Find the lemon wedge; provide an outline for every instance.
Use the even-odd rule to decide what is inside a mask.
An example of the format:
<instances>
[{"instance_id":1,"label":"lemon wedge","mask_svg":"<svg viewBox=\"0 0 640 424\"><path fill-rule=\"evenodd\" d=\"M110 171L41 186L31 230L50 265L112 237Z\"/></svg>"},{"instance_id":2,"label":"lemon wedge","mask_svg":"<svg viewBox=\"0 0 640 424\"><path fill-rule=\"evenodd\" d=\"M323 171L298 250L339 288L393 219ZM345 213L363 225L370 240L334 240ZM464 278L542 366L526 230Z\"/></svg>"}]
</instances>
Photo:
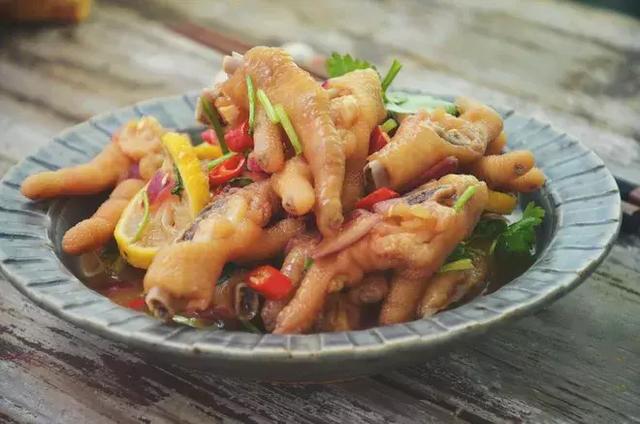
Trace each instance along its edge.
<instances>
[{"instance_id":1,"label":"lemon wedge","mask_svg":"<svg viewBox=\"0 0 640 424\"><path fill-rule=\"evenodd\" d=\"M123 212L114 231L114 235L121 254L126 261L135 267L146 269L151 263L159 248L172 242L176 235L181 233L196 217L209 200L209 190L207 177L202 169L198 156L188 137L184 135L170 132L163 135L162 139L165 155L163 170L167 172L173 172L174 181L181 185L178 196L171 196L171 201L166 201L157 209L150 208L147 193L147 184L129 203ZM168 232L157 227L164 226L167 220L171 221L172 231ZM154 216L158 214L164 214L170 218Z\"/></svg>"}]
</instances>

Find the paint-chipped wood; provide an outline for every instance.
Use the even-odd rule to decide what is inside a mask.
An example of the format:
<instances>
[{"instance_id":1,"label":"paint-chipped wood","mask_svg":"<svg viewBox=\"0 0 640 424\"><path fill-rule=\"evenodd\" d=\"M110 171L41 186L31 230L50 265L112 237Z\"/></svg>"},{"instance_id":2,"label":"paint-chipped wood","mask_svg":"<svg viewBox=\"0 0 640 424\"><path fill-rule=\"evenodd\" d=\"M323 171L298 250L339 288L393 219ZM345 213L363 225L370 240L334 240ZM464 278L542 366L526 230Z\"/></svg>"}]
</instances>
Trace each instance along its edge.
<instances>
[{"instance_id":1,"label":"paint-chipped wood","mask_svg":"<svg viewBox=\"0 0 640 424\"><path fill-rule=\"evenodd\" d=\"M583 8L574 3L493 1L426 2L328 1L305 8L305 2L226 2L163 0L139 2L99 1L90 20L79 27L1 28L0 38L0 176L15 162L49 141L55 133L96 113L147 98L179 93L206 85L220 65L220 55L171 32L164 22L188 20L245 35L249 42L269 44L292 40L307 41L320 51L348 51L386 66L397 55L405 65L397 84L443 92L466 93L545 119L583 140L607 160L616 173L640 180L638 74L640 23L614 13ZM275 385L225 379L165 364L67 324L30 303L7 282L0 279L0 422L82 423L123 422L222 422L371 423L454 422L640 422L640 320L640 237L627 235L619 239L611 255L583 285L542 312L509 325L420 365L361 380L325 385Z\"/></svg>"}]
</instances>

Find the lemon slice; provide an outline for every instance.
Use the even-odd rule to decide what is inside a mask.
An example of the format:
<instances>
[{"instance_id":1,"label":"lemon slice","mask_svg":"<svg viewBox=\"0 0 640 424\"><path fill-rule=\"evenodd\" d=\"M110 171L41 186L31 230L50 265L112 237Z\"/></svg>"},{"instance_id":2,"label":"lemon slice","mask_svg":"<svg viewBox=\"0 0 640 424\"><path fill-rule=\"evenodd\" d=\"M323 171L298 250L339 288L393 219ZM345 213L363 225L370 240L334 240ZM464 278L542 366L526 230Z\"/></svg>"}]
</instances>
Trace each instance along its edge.
<instances>
[{"instance_id":1,"label":"lemon slice","mask_svg":"<svg viewBox=\"0 0 640 424\"><path fill-rule=\"evenodd\" d=\"M162 138L162 143L169 161L165 160L164 168L177 170L179 174L174 176L177 181L182 181L182 188L180 200L171 204L175 210L170 211L172 215L177 213L177 208L183 216L188 215L185 220L181 218L178 232L192 222L209 200L208 179L201 167L198 157L187 136L175 133L166 133ZM123 212L114 231L114 235L121 254L126 261L136 267L146 269L151 263L159 248L173 241L164 237L154 237L152 227L157 224L157 220L150 219L150 216L159 211L150 212L146 192L146 185L129 203Z\"/></svg>"}]
</instances>

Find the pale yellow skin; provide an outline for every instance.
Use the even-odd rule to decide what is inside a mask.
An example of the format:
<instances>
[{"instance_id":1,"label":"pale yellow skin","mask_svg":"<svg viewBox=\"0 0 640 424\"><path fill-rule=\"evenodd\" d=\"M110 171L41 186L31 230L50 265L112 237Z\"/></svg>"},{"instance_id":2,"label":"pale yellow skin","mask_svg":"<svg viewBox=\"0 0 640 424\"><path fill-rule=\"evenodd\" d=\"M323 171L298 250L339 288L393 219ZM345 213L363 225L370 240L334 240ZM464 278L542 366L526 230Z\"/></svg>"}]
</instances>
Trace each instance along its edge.
<instances>
[{"instance_id":1,"label":"pale yellow skin","mask_svg":"<svg viewBox=\"0 0 640 424\"><path fill-rule=\"evenodd\" d=\"M62 242L63 250L67 253L73 255L78 255L98 248L106 244L113 236L113 232L118 221L123 211L126 207L131 199L145 184L144 180L134 179L128 179L119 183L105 202L101 204L97 211L89 218L81 221L67 231L64 236Z\"/></svg>"},{"instance_id":2,"label":"pale yellow skin","mask_svg":"<svg viewBox=\"0 0 640 424\"><path fill-rule=\"evenodd\" d=\"M67 195L84 195L97 194L105 190L112 188L127 175L131 162L128 156L123 153L116 143L108 143L100 153L89 162L85 164L64 168L54 171L43 172L27 177L22 184L21 191L27 197L34 200L52 198Z\"/></svg>"},{"instance_id":3,"label":"pale yellow skin","mask_svg":"<svg viewBox=\"0 0 640 424\"><path fill-rule=\"evenodd\" d=\"M455 156L462 166L478 160L485 154L487 143L497 137L503 129L503 123L499 114L491 108L469 99L461 98L455 101L461 113L458 118L447 114L442 110L437 110L431 113L420 112L404 119L390 143L380 150L369 156L368 169L381 168L385 175L384 182L379 179L373 181L377 187L386 186L396 190L401 190L441 160L449 156Z\"/></svg>"},{"instance_id":4,"label":"pale yellow skin","mask_svg":"<svg viewBox=\"0 0 640 424\"><path fill-rule=\"evenodd\" d=\"M489 187L493 189L510 189L512 181L528 172L534 166L535 162L534 155L529 151L523 149L518 151L513 151L499 155L494 155L484 156L470 165L468 171L480 179L486 182Z\"/></svg>"},{"instance_id":5,"label":"pale yellow skin","mask_svg":"<svg viewBox=\"0 0 640 424\"><path fill-rule=\"evenodd\" d=\"M411 219L388 215L362 238L343 250L317 260L307 272L294 297L278 316L274 333L303 333L310 329L317 315L322 309L328 293L359 283L367 272L394 270L395 274L391 287L380 318L381 322L395 322L415 314L419 295L409 299L404 295L403 285L405 281L424 281L438 270L452 250L473 230L487 202L487 186L472 176L458 175L449 175L420 188L419 192L429 193L433 189L453 187L453 196L459 196L470 186L476 186L476 194L468 201L459 213L445 203L454 197L442 198L440 203L432 199L433 195L415 201L424 211L423 218ZM407 203L411 195L402 199ZM406 209L417 205L412 203ZM394 291L400 293L391 297Z\"/></svg>"},{"instance_id":6,"label":"pale yellow skin","mask_svg":"<svg viewBox=\"0 0 640 424\"><path fill-rule=\"evenodd\" d=\"M343 220L341 196L345 172L345 155L343 142L330 115L328 94L307 72L299 68L286 51L276 48L256 47L245 53L243 63L220 87L221 94L229 98L237 106L244 110L248 110L248 99L245 79L248 74L251 78L256 89L263 89L273 105L281 104L289 117L303 147L303 155L309 164L314 181L316 222L321 233L327 237L336 233Z\"/></svg>"},{"instance_id":7,"label":"pale yellow skin","mask_svg":"<svg viewBox=\"0 0 640 424\"><path fill-rule=\"evenodd\" d=\"M357 200L364 195L363 169L366 163L372 130L386 117L386 111L383 104L381 83L377 72L371 69L353 71L337 78L330 79L327 84L329 89L338 90L338 97L333 98L330 103L331 114L336 126L339 130L345 146L346 165L342 196L343 210L347 212L353 209Z\"/></svg>"},{"instance_id":8,"label":"pale yellow skin","mask_svg":"<svg viewBox=\"0 0 640 424\"><path fill-rule=\"evenodd\" d=\"M312 183L312 175L306 160L299 156L297 156L288 160L282 170L272 175L271 180L271 184L274 191L281 199L283 208L290 214L297 216L302 216L312 211L315 203L315 194Z\"/></svg>"}]
</instances>

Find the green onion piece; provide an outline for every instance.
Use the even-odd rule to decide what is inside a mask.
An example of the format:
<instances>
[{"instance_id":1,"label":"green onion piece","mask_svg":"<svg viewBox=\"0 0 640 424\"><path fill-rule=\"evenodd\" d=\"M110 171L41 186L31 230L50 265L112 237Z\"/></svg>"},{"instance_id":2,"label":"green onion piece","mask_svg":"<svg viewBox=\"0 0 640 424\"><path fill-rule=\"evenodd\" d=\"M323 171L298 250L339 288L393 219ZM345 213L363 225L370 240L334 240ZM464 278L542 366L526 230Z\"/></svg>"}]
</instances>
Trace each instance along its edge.
<instances>
[{"instance_id":1,"label":"green onion piece","mask_svg":"<svg viewBox=\"0 0 640 424\"><path fill-rule=\"evenodd\" d=\"M275 124L279 123L279 119L273 106L266 94L262 89L258 89L256 93L257 97L271 122Z\"/></svg>"},{"instance_id":2,"label":"green onion piece","mask_svg":"<svg viewBox=\"0 0 640 424\"><path fill-rule=\"evenodd\" d=\"M256 325L249 321L245 320L240 320L240 322L243 326L246 329L250 332L258 334L262 334L262 332Z\"/></svg>"},{"instance_id":3,"label":"green onion piece","mask_svg":"<svg viewBox=\"0 0 640 424\"><path fill-rule=\"evenodd\" d=\"M297 156L302 153L302 146L300 142L293 126L284 108L281 104L275 105L275 110L279 120L289 139Z\"/></svg>"},{"instance_id":4,"label":"green onion piece","mask_svg":"<svg viewBox=\"0 0 640 424\"><path fill-rule=\"evenodd\" d=\"M220 117L216 108L211 106L206 100L205 98L201 96L200 101L202 109L205 115L215 131L217 140L221 148L222 153L225 154L229 152L229 150L226 144L224 136L224 130L223 130Z\"/></svg>"},{"instance_id":5,"label":"green onion piece","mask_svg":"<svg viewBox=\"0 0 640 424\"><path fill-rule=\"evenodd\" d=\"M308 258L305 258L304 267L304 271L306 271L314 264L314 260L310 257L306 257Z\"/></svg>"},{"instance_id":6,"label":"green onion piece","mask_svg":"<svg viewBox=\"0 0 640 424\"><path fill-rule=\"evenodd\" d=\"M471 259L461 259L456 261L448 263L442 266L438 272L443 273L454 271L460 271L472 269L474 268L473 264Z\"/></svg>"},{"instance_id":7,"label":"green onion piece","mask_svg":"<svg viewBox=\"0 0 640 424\"><path fill-rule=\"evenodd\" d=\"M130 243L136 243L141 237L143 232L149 223L150 219L150 212L148 194L145 188L141 193L143 203L144 211L142 221L139 223L135 233Z\"/></svg>"},{"instance_id":8,"label":"green onion piece","mask_svg":"<svg viewBox=\"0 0 640 424\"><path fill-rule=\"evenodd\" d=\"M453 207L456 212L460 212L464 206L471 198L476 192L478 187L474 186L469 186L463 193L456 201Z\"/></svg>"},{"instance_id":9,"label":"green onion piece","mask_svg":"<svg viewBox=\"0 0 640 424\"><path fill-rule=\"evenodd\" d=\"M385 76L382 82L382 90L384 94L387 89L400 71L402 67L401 63L398 60L394 59L391 66L389 70Z\"/></svg>"},{"instance_id":10,"label":"green onion piece","mask_svg":"<svg viewBox=\"0 0 640 424\"><path fill-rule=\"evenodd\" d=\"M234 178L229 181L229 185L233 187L244 187L253 183L255 181L254 180L248 177L238 177Z\"/></svg>"},{"instance_id":11,"label":"green onion piece","mask_svg":"<svg viewBox=\"0 0 640 424\"><path fill-rule=\"evenodd\" d=\"M249 134L253 134L255 123L255 91L253 83L250 75L247 75L246 78L247 90L249 105Z\"/></svg>"},{"instance_id":12,"label":"green onion piece","mask_svg":"<svg viewBox=\"0 0 640 424\"><path fill-rule=\"evenodd\" d=\"M214 159L207 164L208 169L210 170L218 166L227 160L237 155L237 153L235 152L227 152L221 156L215 159Z\"/></svg>"},{"instance_id":13,"label":"green onion piece","mask_svg":"<svg viewBox=\"0 0 640 424\"><path fill-rule=\"evenodd\" d=\"M176 179L174 187L171 190L171 194L175 195L180 196L182 192L184 189L184 184L179 170L176 164L173 165L175 178Z\"/></svg>"},{"instance_id":14,"label":"green onion piece","mask_svg":"<svg viewBox=\"0 0 640 424\"><path fill-rule=\"evenodd\" d=\"M386 133L388 133L399 125L397 123L394 119L391 118L387 120L381 125L381 129Z\"/></svg>"},{"instance_id":15,"label":"green onion piece","mask_svg":"<svg viewBox=\"0 0 640 424\"><path fill-rule=\"evenodd\" d=\"M196 328L205 328L214 325L208 321L198 318L181 316L182 315L174 315L172 318L173 321L179 324L185 325Z\"/></svg>"}]
</instances>

